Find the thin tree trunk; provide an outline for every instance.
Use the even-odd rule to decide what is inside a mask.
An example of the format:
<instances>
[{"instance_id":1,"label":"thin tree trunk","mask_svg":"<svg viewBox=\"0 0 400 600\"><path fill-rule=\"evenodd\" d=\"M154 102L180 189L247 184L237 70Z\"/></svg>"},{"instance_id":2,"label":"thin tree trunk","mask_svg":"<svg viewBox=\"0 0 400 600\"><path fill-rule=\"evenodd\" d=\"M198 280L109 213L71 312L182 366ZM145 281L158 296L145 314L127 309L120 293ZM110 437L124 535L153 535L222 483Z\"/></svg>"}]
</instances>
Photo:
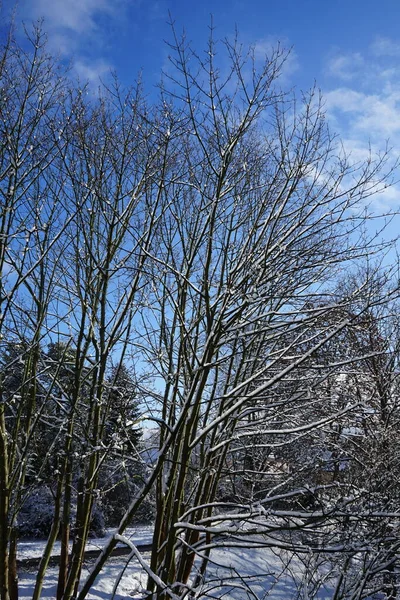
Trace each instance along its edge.
<instances>
[{"instance_id":1,"label":"thin tree trunk","mask_svg":"<svg viewBox=\"0 0 400 600\"><path fill-rule=\"evenodd\" d=\"M9 591L9 581L8 577L9 567L8 544L9 536L8 522L9 518L9 482L8 463L7 440L7 435L5 425L4 403L0 403L0 600L10 600Z\"/></svg>"},{"instance_id":2,"label":"thin tree trunk","mask_svg":"<svg viewBox=\"0 0 400 600\"><path fill-rule=\"evenodd\" d=\"M32 600L39 600L40 598L44 580L44 576L46 572L54 545L55 542L60 529L60 521L62 497L63 479L60 474L59 478L55 500L55 512L53 521L45 549L40 562L33 595Z\"/></svg>"},{"instance_id":3,"label":"thin tree trunk","mask_svg":"<svg viewBox=\"0 0 400 600\"><path fill-rule=\"evenodd\" d=\"M10 535L9 565L8 577L9 585L9 592L10 600L18 600L18 580L17 557L17 532L15 527L12 528Z\"/></svg>"},{"instance_id":4,"label":"thin tree trunk","mask_svg":"<svg viewBox=\"0 0 400 600\"><path fill-rule=\"evenodd\" d=\"M63 512L61 527L61 545L60 562L58 580L56 600L62 600L64 593L67 579L68 569L69 544L70 532L70 521L71 499L71 489L72 469L71 460L68 459L64 497Z\"/></svg>"}]
</instances>

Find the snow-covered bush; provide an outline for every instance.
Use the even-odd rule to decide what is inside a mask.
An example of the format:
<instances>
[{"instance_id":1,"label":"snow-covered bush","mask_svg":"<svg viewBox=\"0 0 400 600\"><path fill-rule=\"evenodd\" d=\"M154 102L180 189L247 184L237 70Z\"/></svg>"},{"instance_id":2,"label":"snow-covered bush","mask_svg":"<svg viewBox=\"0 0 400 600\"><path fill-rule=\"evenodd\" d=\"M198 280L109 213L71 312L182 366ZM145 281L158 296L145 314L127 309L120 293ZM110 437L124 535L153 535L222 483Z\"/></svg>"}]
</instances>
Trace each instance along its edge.
<instances>
[{"instance_id":1,"label":"snow-covered bush","mask_svg":"<svg viewBox=\"0 0 400 600\"><path fill-rule=\"evenodd\" d=\"M29 493L19 513L17 522L19 535L21 537L43 538L47 537L50 531L54 516L54 499L50 490L46 485L35 489Z\"/></svg>"}]
</instances>

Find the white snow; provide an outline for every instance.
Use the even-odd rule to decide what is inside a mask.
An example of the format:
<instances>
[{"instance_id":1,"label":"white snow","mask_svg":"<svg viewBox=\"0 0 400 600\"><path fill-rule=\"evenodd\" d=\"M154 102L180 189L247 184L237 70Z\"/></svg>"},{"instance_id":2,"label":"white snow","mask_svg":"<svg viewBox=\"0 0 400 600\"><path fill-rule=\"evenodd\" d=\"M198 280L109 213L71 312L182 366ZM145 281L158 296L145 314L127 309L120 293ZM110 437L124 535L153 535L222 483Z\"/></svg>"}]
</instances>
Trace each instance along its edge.
<instances>
[{"instance_id":1,"label":"white snow","mask_svg":"<svg viewBox=\"0 0 400 600\"><path fill-rule=\"evenodd\" d=\"M25 540L23 539L18 542L18 559L37 558L42 556L46 544L46 540ZM147 544L151 544L152 540L153 527L148 525L140 525L140 526L128 528L125 532L125 536L136 545ZM113 533L114 529L109 529L106 536L102 538L90 538L85 549L90 550L101 549L104 545L107 537ZM55 542L52 554L54 556L60 555L60 542Z\"/></svg>"},{"instance_id":2,"label":"white snow","mask_svg":"<svg viewBox=\"0 0 400 600\"><path fill-rule=\"evenodd\" d=\"M109 600L112 596L115 583L121 572L124 567L123 559L116 562L111 562L104 567L103 571L97 579L94 588L87 596L88 600L98 600L105 599ZM140 591L147 580L138 566L131 564L125 572L122 578L115 595L115 600L132 600L140 597ZM35 583L36 573L26 572L21 572L19 579L19 600L31 600ZM42 598L55 598L58 572L56 568L51 568L48 572L42 592ZM82 574L84 580L85 574L85 569Z\"/></svg>"},{"instance_id":3,"label":"white snow","mask_svg":"<svg viewBox=\"0 0 400 600\"><path fill-rule=\"evenodd\" d=\"M97 579L93 590L88 596L88 600L111 599L115 584L126 564L128 556L112 559L105 567ZM136 560L132 561L127 567L119 584L114 600L132 600L146 582L146 577ZM20 540L18 548L18 558L23 559L40 557L46 544L46 540ZM123 537L137 545L150 544L152 540L153 526L143 525L135 527L128 528ZM19 569L19 600L31 600L37 573L31 570L27 571ZM46 577L42 593L43 598L55 598L58 574L58 568L49 568ZM86 547L88 550L101 549L108 537L90 539ZM61 543L57 542L53 550L53 555L59 554ZM83 582L90 566L89 564L84 567L82 575ZM110 529L108 535L114 532Z\"/></svg>"},{"instance_id":4,"label":"white snow","mask_svg":"<svg viewBox=\"0 0 400 600\"><path fill-rule=\"evenodd\" d=\"M199 599L250 600L294 600L300 598L315 598L327 600L333 597L336 575L327 560L316 564L313 556L294 557L282 549L225 547L213 549L211 555L212 560L208 568L206 580L200 589L197 588L195 597ZM143 598L147 577L145 570L139 563L136 557L130 559L126 556L112 558L105 566L87 597L87 600L139 600ZM31 600L36 573L20 570L19 600ZM123 539L127 538L135 544L142 544L151 542L152 528L147 526L129 528ZM55 598L58 572L56 568L49 568L41 598ZM33 541L21 543L20 557L28 557L39 556L45 542ZM93 562L84 565L81 582L83 582ZM309 595L315 577L318 582L316 596ZM91 540L89 548L100 547L104 540ZM142 558L144 562L149 561L150 553L143 553ZM260 536L249 536L248 541L260 541ZM113 589L118 581L117 590Z\"/></svg>"},{"instance_id":5,"label":"white snow","mask_svg":"<svg viewBox=\"0 0 400 600\"><path fill-rule=\"evenodd\" d=\"M283 554L274 553L268 549L234 549L215 550L212 555L213 561L208 573L207 581L199 591L198 598L224 598L224 600L252 600L265 598L293 600L298 597L302 568L298 561L291 561ZM146 581L146 574L134 558L126 569L117 588L114 600L139 600ZM124 568L127 557L118 557L106 565L88 596L88 600L106 600L112 597L115 583ZM35 573L22 572L20 576L20 600L31 600L35 579ZM57 575L57 568L49 569L42 595L43 598L55 598ZM331 597L327 594L317 595L321 600ZM82 582L85 577L85 570L82 575ZM225 585L220 585L223 577Z\"/></svg>"}]
</instances>

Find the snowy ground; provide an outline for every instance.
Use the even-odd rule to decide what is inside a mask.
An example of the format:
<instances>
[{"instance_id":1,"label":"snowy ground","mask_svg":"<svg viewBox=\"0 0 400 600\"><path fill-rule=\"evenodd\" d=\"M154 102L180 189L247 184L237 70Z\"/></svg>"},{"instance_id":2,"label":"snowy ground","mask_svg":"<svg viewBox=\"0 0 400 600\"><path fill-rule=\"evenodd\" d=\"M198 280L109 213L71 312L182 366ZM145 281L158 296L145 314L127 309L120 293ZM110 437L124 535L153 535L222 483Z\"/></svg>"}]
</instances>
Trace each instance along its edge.
<instances>
[{"instance_id":1,"label":"snowy ground","mask_svg":"<svg viewBox=\"0 0 400 600\"><path fill-rule=\"evenodd\" d=\"M23 539L18 542L18 559L36 558L41 557L47 540L38 540L34 539L30 540L23 540ZM152 537L153 527L148 525L141 525L143 526L132 527L127 529L124 534L128 538L132 540L135 545L148 544L152 543ZM102 538L93 538L89 539L86 549L89 550L101 549L103 547L108 535ZM55 542L52 554L55 555L60 555L60 542ZM108 534L112 534L113 530L109 530Z\"/></svg>"},{"instance_id":2,"label":"snowy ground","mask_svg":"<svg viewBox=\"0 0 400 600\"><path fill-rule=\"evenodd\" d=\"M298 587L293 576L293 569L285 570L281 559L270 551L262 550L220 550L214 553L213 558L216 563L210 569L209 580L200 593L199 597L206 599L219 598L226 600L251 600L268 598L275 600L282 599L293 600L298 597ZM119 557L108 563L99 577L93 589L88 596L88 600L110 600L115 590L115 600L128 600L139 599L141 590L146 581L146 577L136 561L129 564L124 572L116 591L114 588L116 580L121 576L124 566L124 558ZM35 579L35 573L23 572L20 576L20 600L31 600ZM42 595L43 598L55 598L57 569L50 569ZM224 586L219 585L222 577L226 580ZM327 594L318 597L322 599L332 597ZM299 565L294 570L300 574ZM237 577L240 571L241 577ZM87 569L91 566L86 564Z\"/></svg>"},{"instance_id":3,"label":"snowy ground","mask_svg":"<svg viewBox=\"0 0 400 600\"><path fill-rule=\"evenodd\" d=\"M211 555L212 561L208 569L207 583L203 586L199 598L223 598L227 600L292 600L308 597L302 589L304 578L304 563L297 558L290 557L283 551L277 551L267 548L234 548L214 550ZM318 600L326 600L332 597L332 580L321 586L318 593Z\"/></svg>"},{"instance_id":4,"label":"snowy ground","mask_svg":"<svg viewBox=\"0 0 400 600\"><path fill-rule=\"evenodd\" d=\"M102 573L99 577L93 589L88 596L88 600L110 600L112 597L116 580L120 577L124 565L119 557L118 561L111 561L105 567ZM137 565L130 565L120 582L114 596L115 600L132 600L139 597L138 595L139 591L146 580L142 572ZM31 572L20 572L19 593L19 600L31 600L35 581L36 574ZM56 590L58 570L53 568L49 570L42 593L42 598L50 598L54 600L56 596Z\"/></svg>"},{"instance_id":5,"label":"snowy ground","mask_svg":"<svg viewBox=\"0 0 400 600\"><path fill-rule=\"evenodd\" d=\"M317 574L320 585L316 596L309 596L304 586L306 556L302 559L291 557L282 552L264 548L227 548L212 550L212 561L207 572L207 581L195 597L207 600L214 599L235 600L295 600L299 598L315 597L319 600L332 599L335 579L331 569L326 570L326 580L322 583L326 564L315 565L307 572ZM119 556L110 560L103 570L88 596L88 600L138 600L143 597L141 593L146 582L146 576L135 558L127 565L127 556ZM31 600L36 574L33 570L27 571L21 570L19 600ZM147 544L151 542L152 528L147 526L129 528L127 534L135 544ZM21 541L19 558L39 557L45 542L37 541ZM41 598L55 598L58 572L56 568L49 568ZM100 548L104 543L104 538L91 540L88 548ZM94 561L86 563L82 575L83 582ZM147 562L150 553L144 553L143 557Z\"/></svg>"},{"instance_id":6,"label":"snowy ground","mask_svg":"<svg viewBox=\"0 0 400 600\"><path fill-rule=\"evenodd\" d=\"M302 577L302 568L298 561L289 561L284 557L266 549L223 549L212 552L213 563L210 567L207 584L200 590L198 597L206 599L219 598L226 600L254 600L259 599L284 600L295 600L298 596L300 581ZM131 600L141 598L141 591L146 582L146 577L136 560L126 565L126 557L116 557L107 564L89 595L87 600L109 600L113 597L117 600ZM20 600L31 600L35 579L35 572L21 572L20 577ZM57 568L49 569L42 595L43 598L55 598L57 575ZM151 532L144 527L141 532L133 535L134 541L143 540L147 544ZM23 551L26 557L30 548L32 552L30 556L40 554L39 546L25 546ZM327 589L325 594L323 590L317 597L322 600L332 598L332 590ZM90 562L84 566L89 573ZM149 554L143 554L144 559L149 559ZM120 580L116 590L114 583ZM84 571L82 581L86 577ZM225 581L221 587L221 579ZM91 546L95 546L94 539Z\"/></svg>"},{"instance_id":7,"label":"snowy ground","mask_svg":"<svg viewBox=\"0 0 400 600\"><path fill-rule=\"evenodd\" d=\"M88 600L110 600L114 591L115 583L120 576L125 566L126 557L118 557L107 564L99 577L93 590L88 596ZM131 563L123 575L114 596L115 600L132 600L145 582L146 578L137 564ZM45 540L20 540L18 547L18 559L37 558L41 556L46 542ZM19 577L19 600L31 600L37 573L33 570L25 571L20 568ZM137 545L150 544L152 539L153 526L138 526L129 528L125 531L125 536L129 538ZM55 598L58 573L58 568L49 568L42 593L42 598ZM89 550L102 548L107 538L91 538L86 547ZM82 574L82 582L85 578L85 574L89 571L91 563L87 563ZM60 554L60 544L56 543L53 550L53 555Z\"/></svg>"}]
</instances>

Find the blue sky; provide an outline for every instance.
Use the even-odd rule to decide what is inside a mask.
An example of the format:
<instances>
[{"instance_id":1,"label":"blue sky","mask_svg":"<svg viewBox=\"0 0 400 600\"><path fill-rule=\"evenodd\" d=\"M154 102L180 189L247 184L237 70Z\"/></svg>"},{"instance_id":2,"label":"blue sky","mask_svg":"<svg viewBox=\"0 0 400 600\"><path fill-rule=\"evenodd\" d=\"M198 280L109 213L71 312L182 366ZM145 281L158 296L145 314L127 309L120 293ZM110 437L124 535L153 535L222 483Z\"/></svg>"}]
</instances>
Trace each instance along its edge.
<instances>
[{"instance_id":1,"label":"blue sky","mask_svg":"<svg viewBox=\"0 0 400 600\"><path fill-rule=\"evenodd\" d=\"M278 40L292 51L284 76L285 88L308 89L315 81L322 91L331 128L343 138L345 146L355 158L364 157L369 143L378 152L389 138L394 157L400 155L400 2L396 0L258 0L222 0L193 2L185 0L18 0L17 22L44 18L44 26L48 33L50 46L64 58L73 60L75 72L95 85L99 76L105 78L111 69L115 69L124 83L129 84L142 68L145 85L151 90L158 80L161 69L166 65L168 53L164 40L171 39L168 23L170 11L178 29L185 27L188 37L199 50L205 46L212 13L216 38L232 35L236 25L243 43L254 44L260 55ZM381 207L400 205L400 193L395 186L379 199ZM3 13L11 12L15 0L3 0Z\"/></svg>"}]
</instances>

